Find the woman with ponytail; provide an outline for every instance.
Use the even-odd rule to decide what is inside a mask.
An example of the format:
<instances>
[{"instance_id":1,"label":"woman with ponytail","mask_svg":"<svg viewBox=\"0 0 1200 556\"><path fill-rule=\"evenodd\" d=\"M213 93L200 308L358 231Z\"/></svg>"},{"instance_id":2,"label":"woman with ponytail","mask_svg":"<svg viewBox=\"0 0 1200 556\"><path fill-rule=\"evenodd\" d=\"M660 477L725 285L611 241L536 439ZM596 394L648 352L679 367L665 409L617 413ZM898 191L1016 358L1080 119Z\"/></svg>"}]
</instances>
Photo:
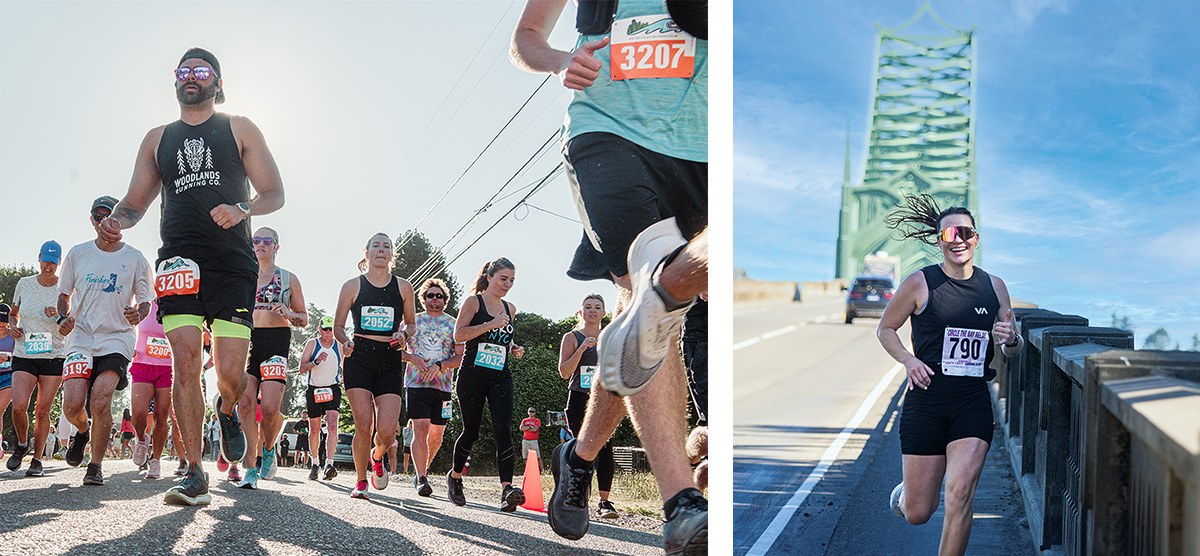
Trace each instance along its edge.
<instances>
[{"instance_id":1,"label":"woman with ponytail","mask_svg":"<svg viewBox=\"0 0 1200 556\"><path fill-rule=\"evenodd\" d=\"M974 494L993 434L993 422L987 382L996 376L990 366L996 345L1008 357L1018 354L1023 339L1015 332L1009 295L1003 281L971 264L980 240L971 211L959 206L941 210L930 195L905 196L905 206L886 216L885 223L906 239L916 239L940 248L944 262L927 266L907 277L896 291L879 324L878 337L884 349L907 369L908 387L900 421L903 481L893 489L890 501L892 512L915 525L926 523L938 507L941 484L945 481L945 513L939 555L962 555L970 537ZM904 345L897 331L911 318L911 353Z\"/></svg>"}]
</instances>

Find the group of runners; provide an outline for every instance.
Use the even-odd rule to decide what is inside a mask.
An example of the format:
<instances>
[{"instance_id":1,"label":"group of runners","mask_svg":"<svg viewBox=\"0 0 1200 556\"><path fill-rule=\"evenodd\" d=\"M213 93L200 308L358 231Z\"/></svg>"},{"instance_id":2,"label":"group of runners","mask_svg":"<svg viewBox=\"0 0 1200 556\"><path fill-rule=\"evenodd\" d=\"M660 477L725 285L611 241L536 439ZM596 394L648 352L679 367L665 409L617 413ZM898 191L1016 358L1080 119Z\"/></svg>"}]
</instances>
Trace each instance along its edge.
<instances>
[{"instance_id":1,"label":"group of runners","mask_svg":"<svg viewBox=\"0 0 1200 556\"><path fill-rule=\"evenodd\" d=\"M11 312L14 422L19 436L10 469L31 449L25 436L30 392L38 386L32 454L42 453L51 400L64 380L64 412L78 431L68 451L68 464L77 466L89 435L92 452L84 482L103 484L101 465L113 392L134 381L135 462L157 459L163 439L146 437L141 404L154 398L158 416L174 414L184 475L164 496L167 503L195 505L211 502L201 451L206 399L201 381L207 333L211 335L220 462L247 470L239 485L248 488L275 475L290 329L308 323L300 280L274 263L281 239L270 227L251 231L250 218L274 213L285 204L281 176L261 131L248 118L215 112L225 97L220 63L210 51L192 47L173 69L181 119L149 131L140 145L129 189L123 198L100 197L89 214L97 237L63 255L55 242L42 246L40 274L20 281ZM707 501L696 487L686 445L686 382L678 334L695 301L707 288L707 3L654 0L581 1L577 15L578 40L571 50L557 50L546 42L567 0L529 0L512 37L512 63L527 71L556 74L574 93L563 129L563 159L586 232L567 273L578 280L611 280L619 290L614 321L601 332L598 323L606 308L597 295L584 300L579 329L563 337L559 369L570 382L569 422L575 438L557 447L550 462L556 483L548 508L550 526L560 536L577 540L586 534L591 511L588 501L593 470L600 470L600 516L611 517L611 436L628 411L646 451L664 502L663 544L668 555L707 553ZM429 465L452 411L451 388L457 393L463 424L446 478L448 499L464 506L462 476L488 405L497 449L501 511L513 511L526 497L512 481L515 456L512 443L513 361L524 354L512 335L516 306L504 299L515 281L515 265L503 256L484 264L456 318L444 313L451 291L435 279L417 287L390 273L395 245L383 233L369 237L357 275L342 285L333 316L303 348L300 371L307 376L309 434L316 436L323 416L331 439L337 439L338 371L354 417L355 499L387 486L388 475L381 461L396 437L402 394L414 425L414 486L420 496L430 496ZM138 224L161 192L160 246L153 270L141 252L122 241L122 232ZM329 440L326 466L337 443ZM62 257L62 279L54 274ZM426 311L416 314L418 296Z\"/></svg>"}]
</instances>

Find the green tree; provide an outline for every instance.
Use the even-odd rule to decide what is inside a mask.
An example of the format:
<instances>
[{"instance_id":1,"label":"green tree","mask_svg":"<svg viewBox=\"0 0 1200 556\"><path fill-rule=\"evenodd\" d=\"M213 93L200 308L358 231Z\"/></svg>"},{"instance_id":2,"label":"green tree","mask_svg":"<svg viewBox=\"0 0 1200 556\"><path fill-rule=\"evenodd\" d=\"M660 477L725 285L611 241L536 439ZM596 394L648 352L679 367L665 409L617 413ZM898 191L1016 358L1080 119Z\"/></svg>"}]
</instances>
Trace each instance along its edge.
<instances>
[{"instance_id":1,"label":"green tree","mask_svg":"<svg viewBox=\"0 0 1200 556\"><path fill-rule=\"evenodd\" d=\"M1136 327L1128 316L1124 314L1118 316L1115 311L1111 314L1112 320L1111 327L1133 332Z\"/></svg>"},{"instance_id":2,"label":"green tree","mask_svg":"<svg viewBox=\"0 0 1200 556\"><path fill-rule=\"evenodd\" d=\"M1191 350L1196 351L1200 351L1200 333L1198 333L1193 335L1192 340L1192 345Z\"/></svg>"},{"instance_id":3,"label":"green tree","mask_svg":"<svg viewBox=\"0 0 1200 556\"><path fill-rule=\"evenodd\" d=\"M1143 349L1163 350L1167 350L1171 349L1171 340L1168 333L1164 328L1160 327L1144 339Z\"/></svg>"},{"instance_id":4,"label":"green tree","mask_svg":"<svg viewBox=\"0 0 1200 556\"><path fill-rule=\"evenodd\" d=\"M0 266L0 303L5 303L11 305L14 295L16 284L21 278L34 275L38 273L38 268L22 265L9 265L5 266Z\"/></svg>"},{"instance_id":5,"label":"green tree","mask_svg":"<svg viewBox=\"0 0 1200 556\"><path fill-rule=\"evenodd\" d=\"M431 277L437 277L446 282L451 291L446 293L451 297L446 302L447 311L456 315L463 295L463 290L455 276L447 270L445 255L433 246L422 233L409 229L402 234L394 241L399 248L395 256L395 266L392 273L409 281L413 286L414 290L418 289L423 281ZM421 309L421 300L418 300L418 313ZM430 272L434 269L441 269L436 274Z\"/></svg>"}]
</instances>

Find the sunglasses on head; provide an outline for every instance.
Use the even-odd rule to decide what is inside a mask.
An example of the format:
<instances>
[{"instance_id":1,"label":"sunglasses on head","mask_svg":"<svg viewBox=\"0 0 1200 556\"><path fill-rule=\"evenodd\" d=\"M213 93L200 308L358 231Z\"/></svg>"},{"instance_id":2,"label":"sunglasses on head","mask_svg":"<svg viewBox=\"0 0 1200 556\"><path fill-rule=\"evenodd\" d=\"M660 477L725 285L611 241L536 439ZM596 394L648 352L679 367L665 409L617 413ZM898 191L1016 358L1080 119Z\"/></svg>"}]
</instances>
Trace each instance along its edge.
<instances>
[{"instance_id":1,"label":"sunglasses on head","mask_svg":"<svg viewBox=\"0 0 1200 556\"><path fill-rule=\"evenodd\" d=\"M270 246L274 244L275 240L269 237L253 237L252 240L253 245L261 245Z\"/></svg>"},{"instance_id":2,"label":"sunglasses on head","mask_svg":"<svg viewBox=\"0 0 1200 556\"><path fill-rule=\"evenodd\" d=\"M204 66L198 66L194 68L182 67L177 68L174 70L175 76L178 81L186 81L190 76L194 76L198 80L207 80L214 72L211 68Z\"/></svg>"},{"instance_id":3,"label":"sunglasses on head","mask_svg":"<svg viewBox=\"0 0 1200 556\"><path fill-rule=\"evenodd\" d=\"M938 235L941 240L946 243L952 243L957 239L961 239L965 242L971 239L977 235L975 228L968 226L953 226L942 230Z\"/></svg>"},{"instance_id":4,"label":"sunglasses on head","mask_svg":"<svg viewBox=\"0 0 1200 556\"><path fill-rule=\"evenodd\" d=\"M424 295L426 299L438 299L442 300L446 299L446 295L439 293L428 293Z\"/></svg>"}]
</instances>

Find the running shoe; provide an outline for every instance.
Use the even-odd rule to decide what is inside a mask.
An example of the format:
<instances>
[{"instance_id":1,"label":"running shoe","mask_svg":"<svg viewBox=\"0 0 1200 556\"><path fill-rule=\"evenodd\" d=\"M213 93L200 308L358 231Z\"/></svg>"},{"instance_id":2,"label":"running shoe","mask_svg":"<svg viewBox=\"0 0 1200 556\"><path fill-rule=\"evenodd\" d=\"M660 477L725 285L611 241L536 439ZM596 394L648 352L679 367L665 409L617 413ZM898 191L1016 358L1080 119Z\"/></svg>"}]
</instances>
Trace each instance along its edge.
<instances>
[{"instance_id":1,"label":"running shoe","mask_svg":"<svg viewBox=\"0 0 1200 556\"><path fill-rule=\"evenodd\" d=\"M208 481L199 464L193 464L189 468L182 481L177 485L168 490L164 498L164 503L178 505L208 505L211 501L211 496L208 491Z\"/></svg>"},{"instance_id":2,"label":"running shoe","mask_svg":"<svg viewBox=\"0 0 1200 556\"><path fill-rule=\"evenodd\" d=\"M10 456L6 464L7 470L14 471L20 468L22 463L23 458L27 453L29 449L28 444L23 445L18 443L16 447Z\"/></svg>"},{"instance_id":3,"label":"running shoe","mask_svg":"<svg viewBox=\"0 0 1200 556\"><path fill-rule=\"evenodd\" d=\"M274 449L269 450L263 449L262 462L260 467L262 479L270 480L274 478L277 472L278 468Z\"/></svg>"},{"instance_id":4,"label":"running shoe","mask_svg":"<svg viewBox=\"0 0 1200 556\"><path fill-rule=\"evenodd\" d=\"M179 465L173 474L177 476L182 476L186 473L188 468L188 464L186 460L180 459L179 461Z\"/></svg>"},{"instance_id":5,"label":"running shoe","mask_svg":"<svg viewBox=\"0 0 1200 556\"><path fill-rule=\"evenodd\" d=\"M420 476L415 479L415 486L416 486L418 495L422 497L428 497L432 495L433 489L431 485L430 485L426 476Z\"/></svg>"},{"instance_id":6,"label":"running shoe","mask_svg":"<svg viewBox=\"0 0 1200 556\"><path fill-rule=\"evenodd\" d=\"M252 490L257 488L257 483L259 479L259 472L257 468L251 468L246 471L244 479L237 485L239 488Z\"/></svg>"},{"instance_id":7,"label":"running shoe","mask_svg":"<svg viewBox=\"0 0 1200 556\"><path fill-rule=\"evenodd\" d=\"M707 501L699 490L690 488L677 495L677 504L663 525L664 548L666 556L698 556L707 555Z\"/></svg>"},{"instance_id":8,"label":"running shoe","mask_svg":"<svg viewBox=\"0 0 1200 556\"><path fill-rule=\"evenodd\" d=\"M244 458L246 447L246 440L239 420L235 411L227 415L220 412L222 401L218 395L213 409L218 415L218 420L220 428L220 448L225 460L230 463L238 463Z\"/></svg>"},{"instance_id":9,"label":"running shoe","mask_svg":"<svg viewBox=\"0 0 1200 556\"><path fill-rule=\"evenodd\" d=\"M161 469L160 460L156 459L153 459L148 461L145 479L151 480L160 478Z\"/></svg>"},{"instance_id":10,"label":"running shoe","mask_svg":"<svg viewBox=\"0 0 1200 556\"><path fill-rule=\"evenodd\" d=\"M377 490L382 490L387 488L389 478L388 474L381 461L372 461L372 472L370 476L372 486Z\"/></svg>"},{"instance_id":11,"label":"running shoe","mask_svg":"<svg viewBox=\"0 0 1200 556\"><path fill-rule=\"evenodd\" d=\"M241 477L239 473L237 465L233 465L228 468L228 472L227 476L229 481L234 483L238 483L241 481Z\"/></svg>"},{"instance_id":12,"label":"running shoe","mask_svg":"<svg viewBox=\"0 0 1200 556\"><path fill-rule=\"evenodd\" d=\"M149 449L151 441L151 437L148 433L143 441L135 438L132 458L134 465L141 467L145 465L147 461L149 453Z\"/></svg>"},{"instance_id":13,"label":"running shoe","mask_svg":"<svg viewBox=\"0 0 1200 556\"><path fill-rule=\"evenodd\" d=\"M83 481L83 485L99 486L103 486L105 483L100 464L88 463Z\"/></svg>"},{"instance_id":14,"label":"running shoe","mask_svg":"<svg viewBox=\"0 0 1200 556\"><path fill-rule=\"evenodd\" d=\"M604 519L616 519L620 517L612 503L608 500L601 500L598 504L597 513L598 517Z\"/></svg>"},{"instance_id":15,"label":"running shoe","mask_svg":"<svg viewBox=\"0 0 1200 556\"><path fill-rule=\"evenodd\" d=\"M355 487L350 495L351 498L364 499L364 500L369 499L367 491L367 481L358 481L355 486Z\"/></svg>"},{"instance_id":16,"label":"running shoe","mask_svg":"<svg viewBox=\"0 0 1200 556\"><path fill-rule=\"evenodd\" d=\"M32 459L29 467L25 473L26 477L43 477L44 475L43 466L41 460L36 458Z\"/></svg>"},{"instance_id":17,"label":"running shoe","mask_svg":"<svg viewBox=\"0 0 1200 556\"><path fill-rule=\"evenodd\" d=\"M500 510L504 512L514 512L518 506L525 503L525 496L522 489L513 486L510 484L504 486L502 493L501 500Z\"/></svg>"},{"instance_id":18,"label":"running shoe","mask_svg":"<svg viewBox=\"0 0 1200 556\"><path fill-rule=\"evenodd\" d=\"M632 303L603 330L599 339L599 378L604 388L620 396L629 396L637 393L649 382L661 367L670 349L670 341L680 330L692 301L670 310L654 285L655 276L660 274L666 258L686 242L680 233L672 217L646 228L635 240L629 249L628 262L633 288Z\"/></svg>"},{"instance_id":19,"label":"running shoe","mask_svg":"<svg viewBox=\"0 0 1200 556\"><path fill-rule=\"evenodd\" d=\"M461 478L454 478L450 471L447 475L448 499L456 505L461 506L466 506L466 500L463 489L463 482Z\"/></svg>"},{"instance_id":20,"label":"running shoe","mask_svg":"<svg viewBox=\"0 0 1200 556\"><path fill-rule=\"evenodd\" d=\"M318 480L319 465L313 464L310 469L310 472L308 478L310 481L314 481Z\"/></svg>"},{"instance_id":21,"label":"running shoe","mask_svg":"<svg viewBox=\"0 0 1200 556\"><path fill-rule=\"evenodd\" d=\"M336 477L338 473L332 462L327 462L324 473L324 480L329 481Z\"/></svg>"},{"instance_id":22,"label":"running shoe","mask_svg":"<svg viewBox=\"0 0 1200 556\"><path fill-rule=\"evenodd\" d=\"M889 506L893 514L899 517L905 517L900 501L904 490L904 483L900 482L893 490L890 496Z\"/></svg>"},{"instance_id":23,"label":"running shoe","mask_svg":"<svg viewBox=\"0 0 1200 556\"><path fill-rule=\"evenodd\" d=\"M72 467L77 467L83 462L84 458L85 447L89 440L89 435L87 431L80 431L72 435L70 444L64 457L67 464Z\"/></svg>"},{"instance_id":24,"label":"running shoe","mask_svg":"<svg viewBox=\"0 0 1200 556\"><path fill-rule=\"evenodd\" d=\"M218 454L217 459L217 467L219 472L226 472L230 464L224 459L222 455Z\"/></svg>"},{"instance_id":25,"label":"running shoe","mask_svg":"<svg viewBox=\"0 0 1200 556\"><path fill-rule=\"evenodd\" d=\"M562 537L572 540L580 540L586 533L589 525L588 498L594 469L576 469L569 464L569 456L577 441L573 439L554 448L551 460L551 468L555 483L547 510L549 522L555 533Z\"/></svg>"}]
</instances>

